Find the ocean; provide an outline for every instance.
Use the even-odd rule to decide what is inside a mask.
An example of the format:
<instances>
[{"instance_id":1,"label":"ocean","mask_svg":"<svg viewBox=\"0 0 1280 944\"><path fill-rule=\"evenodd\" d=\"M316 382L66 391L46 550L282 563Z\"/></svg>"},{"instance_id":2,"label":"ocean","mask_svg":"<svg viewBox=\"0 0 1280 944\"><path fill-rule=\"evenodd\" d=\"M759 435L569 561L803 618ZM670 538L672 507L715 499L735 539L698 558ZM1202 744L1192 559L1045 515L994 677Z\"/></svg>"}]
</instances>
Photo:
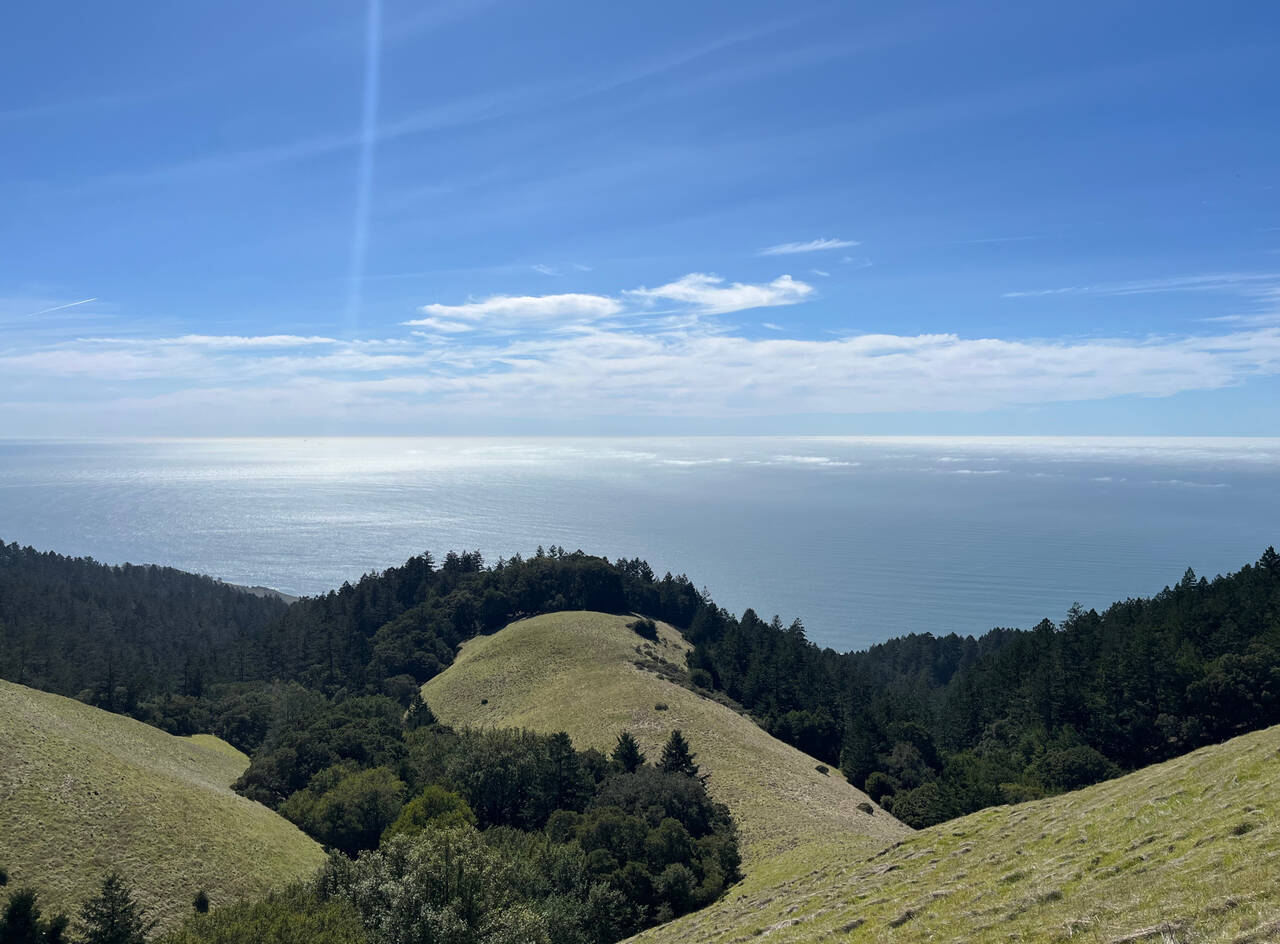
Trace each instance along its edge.
<instances>
[{"instance_id":1,"label":"ocean","mask_svg":"<svg viewBox=\"0 0 1280 944\"><path fill-rule=\"evenodd\" d=\"M1030 627L1043 618L1060 619L1074 602L1098 609L1120 598L1149 595L1178 580L1188 566L1207 576L1235 570L1280 540L1280 439L950 438L394 438L0 442L0 540L110 562L158 563L298 595L318 593L426 550L480 549L488 561L555 545L610 557L644 557L658 571L684 572L727 609L802 620L812 641L844 650L912 632L978 634L996 626Z\"/></svg>"}]
</instances>

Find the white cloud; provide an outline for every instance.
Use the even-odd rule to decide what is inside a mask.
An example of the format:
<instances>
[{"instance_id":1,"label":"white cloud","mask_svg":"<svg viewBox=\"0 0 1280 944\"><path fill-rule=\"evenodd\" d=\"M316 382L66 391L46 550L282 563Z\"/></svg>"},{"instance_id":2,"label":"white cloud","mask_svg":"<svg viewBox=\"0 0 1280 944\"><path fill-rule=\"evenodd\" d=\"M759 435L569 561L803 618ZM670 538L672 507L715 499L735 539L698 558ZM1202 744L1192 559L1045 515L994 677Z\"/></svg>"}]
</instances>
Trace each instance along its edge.
<instances>
[{"instance_id":1,"label":"white cloud","mask_svg":"<svg viewBox=\"0 0 1280 944\"><path fill-rule=\"evenodd\" d=\"M1276 283L1280 282L1280 273L1227 273L1219 274L1175 277L1162 279L1115 282L1032 290L1009 291L1002 294L1005 298L1039 297L1061 295L1095 295L1120 296L1193 291L1228 291L1250 293L1258 290L1267 295L1273 295Z\"/></svg>"},{"instance_id":2,"label":"white cloud","mask_svg":"<svg viewBox=\"0 0 1280 944\"><path fill-rule=\"evenodd\" d=\"M750 338L695 329L638 329L614 328L443 346L426 337L385 349L376 341L279 352L266 347L231 348L138 341L105 346L80 341L37 351L0 353L0 401L28 403L10 414L34 420L72 398L76 406L63 412L86 426L61 433L93 432L94 418L135 414L139 423L166 417L176 431L198 409L248 417L267 410L285 426L337 416L414 424L425 406L469 417L624 416L720 417L990 410L1014 406L1132 396L1157 397L1240 384L1257 375L1280 375L1280 326L1202 336L1083 340L968 338L952 335L858 335L835 339Z\"/></svg>"},{"instance_id":3,"label":"white cloud","mask_svg":"<svg viewBox=\"0 0 1280 944\"><path fill-rule=\"evenodd\" d=\"M814 268L809 271L813 274L822 277L829 277L830 273L827 271L815 268Z\"/></svg>"},{"instance_id":4,"label":"white cloud","mask_svg":"<svg viewBox=\"0 0 1280 944\"><path fill-rule=\"evenodd\" d=\"M621 302L607 296L572 293L538 296L493 296L483 300L454 305L434 303L422 306L420 311L431 317L403 322L404 325L435 327L430 320L442 318L454 323L469 322L483 323L492 320L514 323L529 321L589 321L612 316L622 311Z\"/></svg>"},{"instance_id":5,"label":"white cloud","mask_svg":"<svg viewBox=\"0 0 1280 944\"><path fill-rule=\"evenodd\" d=\"M175 337L145 339L145 343L138 339L113 337L81 338L85 343L137 345L143 343L149 346L198 347L232 349L255 348L284 348L340 344L339 340L322 336L277 335L253 336L225 335L184 335Z\"/></svg>"},{"instance_id":6,"label":"white cloud","mask_svg":"<svg viewBox=\"0 0 1280 944\"><path fill-rule=\"evenodd\" d=\"M444 333L463 333L475 330L475 325L463 322L433 317L424 318L408 323L430 328L436 331Z\"/></svg>"},{"instance_id":7,"label":"white cloud","mask_svg":"<svg viewBox=\"0 0 1280 944\"><path fill-rule=\"evenodd\" d=\"M726 285L724 279L712 274L691 273L678 280L652 289L640 288L626 293L649 303L660 300L680 303L690 306L700 313L719 314L756 308L796 304L813 294L813 287L784 274L768 283L761 284L733 283Z\"/></svg>"},{"instance_id":8,"label":"white cloud","mask_svg":"<svg viewBox=\"0 0 1280 944\"><path fill-rule=\"evenodd\" d=\"M766 256L789 255L853 247L859 245L858 241L829 238L819 238L804 242L794 242L779 244L759 250L758 255Z\"/></svg>"},{"instance_id":9,"label":"white cloud","mask_svg":"<svg viewBox=\"0 0 1280 944\"><path fill-rule=\"evenodd\" d=\"M544 264L536 264L532 266L533 270L541 274L549 276L555 276L559 275L559 271L555 268Z\"/></svg>"},{"instance_id":10,"label":"white cloud","mask_svg":"<svg viewBox=\"0 0 1280 944\"><path fill-rule=\"evenodd\" d=\"M429 304L404 337L355 339L289 334L84 337L57 341L9 335L0 348L0 399L17 422L10 435L38 435L54 426L63 435L92 434L127 421L179 432L198 414L228 433L271 421L290 431L337 416L353 423L375 415L385 428L418 429L421 417L438 408L481 424L494 417L682 417L698 418L968 411L1129 396L1155 397L1240 385L1257 376L1280 376L1280 321L1221 322L1205 333L1141 338L987 338L944 334L864 334L806 340L786 335L792 329L771 321L752 322L774 335L746 337L756 331L701 316L803 302L815 289L786 275L764 283L731 283L713 274L693 273L664 285L607 295L495 296L454 305ZM1233 282L1252 294L1259 281Z\"/></svg>"}]
</instances>

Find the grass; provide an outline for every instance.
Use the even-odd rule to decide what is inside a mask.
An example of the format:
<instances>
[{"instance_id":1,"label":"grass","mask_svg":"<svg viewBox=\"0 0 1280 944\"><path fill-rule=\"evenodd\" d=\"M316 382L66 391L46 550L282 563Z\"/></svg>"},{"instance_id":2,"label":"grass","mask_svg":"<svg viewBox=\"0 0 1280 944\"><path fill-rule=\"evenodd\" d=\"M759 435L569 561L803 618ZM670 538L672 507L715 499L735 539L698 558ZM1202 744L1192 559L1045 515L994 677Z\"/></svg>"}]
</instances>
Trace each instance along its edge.
<instances>
[{"instance_id":1,"label":"grass","mask_svg":"<svg viewBox=\"0 0 1280 944\"><path fill-rule=\"evenodd\" d=\"M311 874L324 860L319 846L274 812L235 794L229 786L248 765L245 755L211 735L178 738L131 719L92 708L76 701L0 681L0 863L11 875L7 891L28 886L38 890L45 913L75 912L109 870L120 870L152 917L168 928L192 910L192 897L203 887L215 906L255 895Z\"/></svg>"},{"instance_id":2,"label":"grass","mask_svg":"<svg viewBox=\"0 0 1280 944\"><path fill-rule=\"evenodd\" d=\"M689 739L715 798L729 805L738 823L745 866L749 870L789 851L816 843L835 846L848 856L873 851L908 834L909 829L877 807L871 816L857 808L869 798L846 782L836 769L822 775L812 758L771 737L745 717L666 678L682 675L687 644L672 627L659 623L659 641L651 643L626 627L631 618L597 613L569 612L544 615L515 623L496 634L468 641L451 667L424 686L423 696L441 719L453 725L520 727L542 732L567 731L577 746L611 750L620 731L629 730L653 760L672 729L681 728Z\"/></svg>"},{"instance_id":3,"label":"grass","mask_svg":"<svg viewBox=\"0 0 1280 944\"><path fill-rule=\"evenodd\" d=\"M650 646L625 627L627 619L583 612L538 616L467 644L455 665L425 687L424 696L446 722L568 731L577 744L608 748L621 729L631 729L652 757L670 727L683 727L711 775L710 789L734 810L743 835L746 878L714 906L639 935L641 944L743 944L747 942L1084 942L1088 944L1260 944L1280 938L1280 727L1250 734L1085 790L1041 801L987 810L914 833L876 807L871 817L855 808L864 797L841 780L837 771L819 774L812 759L777 742L734 712L635 665L636 661L682 666L685 644L669 627L660 626L660 644Z\"/></svg>"},{"instance_id":4,"label":"grass","mask_svg":"<svg viewBox=\"0 0 1280 944\"><path fill-rule=\"evenodd\" d=\"M756 876L711 908L640 936L652 944L765 940L773 944L806 941L923 941L1152 942L1259 944L1280 939L1280 728L1272 728L1061 797L981 812L918 832L877 855L850 860L834 850L771 863L768 877Z\"/></svg>"}]
</instances>

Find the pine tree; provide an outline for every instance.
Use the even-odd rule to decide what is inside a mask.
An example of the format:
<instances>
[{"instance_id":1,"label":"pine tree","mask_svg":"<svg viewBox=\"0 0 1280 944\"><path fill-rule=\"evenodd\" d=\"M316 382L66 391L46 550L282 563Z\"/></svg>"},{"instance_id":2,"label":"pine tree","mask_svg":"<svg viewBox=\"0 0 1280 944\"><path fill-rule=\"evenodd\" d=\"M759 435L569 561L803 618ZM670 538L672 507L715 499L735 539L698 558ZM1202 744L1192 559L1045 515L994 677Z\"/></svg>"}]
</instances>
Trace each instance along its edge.
<instances>
[{"instance_id":1,"label":"pine tree","mask_svg":"<svg viewBox=\"0 0 1280 944\"><path fill-rule=\"evenodd\" d=\"M438 720L419 692L415 694L406 713L405 724L407 730L415 730L419 728L435 725Z\"/></svg>"},{"instance_id":2,"label":"pine tree","mask_svg":"<svg viewBox=\"0 0 1280 944\"><path fill-rule=\"evenodd\" d=\"M695 755L692 751L689 744L679 729L674 729L663 748L658 766L664 771L684 774L691 777L697 777L699 768L694 762Z\"/></svg>"},{"instance_id":3,"label":"pine tree","mask_svg":"<svg viewBox=\"0 0 1280 944\"><path fill-rule=\"evenodd\" d=\"M632 773L646 762L646 758L634 737L628 732L624 731L619 737L611 756L612 761L627 773Z\"/></svg>"},{"instance_id":4,"label":"pine tree","mask_svg":"<svg viewBox=\"0 0 1280 944\"><path fill-rule=\"evenodd\" d=\"M145 944L147 934L154 925L145 922L131 891L118 873L110 873L103 882L101 892L85 904L81 913L81 922L84 928L83 944Z\"/></svg>"},{"instance_id":5,"label":"pine tree","mask_svg":"<svg viewBox=\"0 0 1280 944\"><path fill-rule=\"evenodd\" d=\"M0 944L42 944L44 935L35 893L26 889L20 889L11 896L2 916L0 916Z\"/></svg>"},{"instance_id":6,"label":"pine tree","mask_svg":"<svg viewBox=\"0 0 1280 944\"><path fill-rule=\"evenodd\" d=\"M35 891L20 889L12 894L0 918L0 944L64 944L68 919L62 914L43 922Z\"/></svg>"}]
</instances>

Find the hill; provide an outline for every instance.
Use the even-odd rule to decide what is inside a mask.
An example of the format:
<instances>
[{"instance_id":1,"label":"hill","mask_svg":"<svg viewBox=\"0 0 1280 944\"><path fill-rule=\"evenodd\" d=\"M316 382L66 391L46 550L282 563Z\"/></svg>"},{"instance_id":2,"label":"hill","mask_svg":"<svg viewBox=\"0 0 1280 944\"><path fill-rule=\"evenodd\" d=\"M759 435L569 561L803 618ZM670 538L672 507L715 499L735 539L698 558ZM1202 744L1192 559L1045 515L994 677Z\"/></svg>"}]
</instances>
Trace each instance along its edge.
<instances>
[{"instance_id":1,"label":"hill","mask_svg":"<svg viewBox=\"0 0 1280 944\"><path fill-rule=\"evenodd\" d=\"M203 887L215 905L261 894L288 881L310 875L325 860L319 845L275 813L234 793L230 786L246 768L249 759L226 743L207 735L185 739L63 697L0 681L0 865L9 871L12 887L34 886L47 913L76 910L108 870L119 869L153 916L167 926L190 911L193 895Z\"/></svg>"},{"instance_id":2,"label":"hill","mask_svg":"<svg viewBox=\"0 0 1280 944\"><path fill-rule=\"evenodd\" d=\"M685 729L711 776L711 789L734 810L743 835L746 878L714 906L639 935L637 942L693 944L700 942L943 941L1232 942L1247 944L1280 938L1280 792L1280 728L1264 729L1083 790L1029 803L991 808L917 832L910 831L879 809L870 818L855 809L860 795L835 775L818 775L811 759L772 738L729 709L638 666L636 662L680 664L687 644L670 627L660 626L660 643L649 644L626 628L627 618L591 613L563 613L526 620L465 644L453 666L424 686L424 697L448 723L568 730L577 743L605 748L622 728L633 731L651 754L671 726Z\"/></svg>"},{"instance_id":3,"label":"hill","mask_svg":"<svg viewBox=\"0 0 1280 944\"><path fill-rule=\"evenodd\" d=\"M746 872L751 875L778 858L800 855L817 843L848 856L865 854L907 835L909 830L879 808L871 816L857 807L869 799L834 770L819 773L816 760L773 738L734 710L675 683L666 675L681 673L688 644L671 626L659 624L659 640L651 643L626 627L631 617L581 611L548 614L513 623L495 634L467 641L450 667L423 687L423 697L442 720L451 725L517 727L543 732L567 731L577 746L610 750L621 730L629 730L653 759L672 728L682 729L694 747L714 798L728 805L738 823Z\"/></svg>"},{"instance_id":4,"label":"hill","mask_svg":"<svg viewBox=\"0 0 1280 944\"><path fill-rule=\"evenodd\" d=\"M773 943L811 941L958 941L1213 942L1253 944L1280 939L1280 791L1280 728L1269 728L1070 794L1009 807L993 808L923 830L877 855L862 859L814 858L772 886L731 894L706 910L645 933L636 940L655 944L763 940Z\"/></svg>"}]
</instances>

